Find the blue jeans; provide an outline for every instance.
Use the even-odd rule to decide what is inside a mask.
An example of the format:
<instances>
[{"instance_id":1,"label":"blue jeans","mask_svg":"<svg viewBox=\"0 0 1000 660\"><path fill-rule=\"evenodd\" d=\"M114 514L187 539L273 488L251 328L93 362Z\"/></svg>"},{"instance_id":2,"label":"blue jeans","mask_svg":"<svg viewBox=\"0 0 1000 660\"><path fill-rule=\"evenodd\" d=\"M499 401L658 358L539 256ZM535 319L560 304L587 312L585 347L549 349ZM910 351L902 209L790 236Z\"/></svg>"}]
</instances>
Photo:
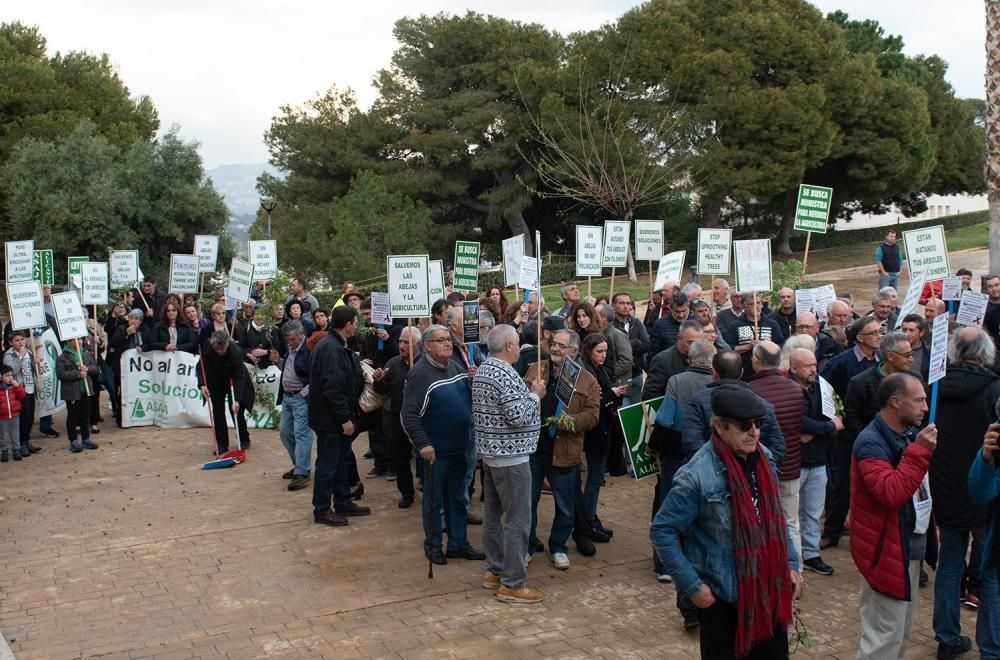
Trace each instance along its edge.
<instances>
[{"instance_id":1,"label":"blue jeans","mask_svg":"<svg viewBox=\"0 0 1000 660\"><path fill-rule=\"evenodd\" d=\"M537 507L540 499L543 479L547 479L552 490L555 511L548 544L550 553L568 553L567 543L573 531L575 504L575 492L578 476L578 468L557 468L552 465L552 456L536 454L531 455L530 462L532 481L532 497L531 538L533 543L537 538Z\"/></svg>"},{"instance_id":2,"label":"blue jeans","mask_svg":"<svg viewBox=\"0 0 1000 660\"><path fill-rule=\"evenodd\" d=\"M938 564L934 587L933 627L935 634L935 640L942 644L954 645L959 642L961 632L960 621L960 599L963 576L966 566L966 559L971 534L976 533L985 534L985 529L980 529L973 532L938 527L940 543Z\"/></svg>"},{"instance_id":3,"label":"blue jeans","mask_svg":"<svg viewBox=\"0 0 1000 660\"><path fill-rule=\"evenodd\" d=\"M660 466L660 471L657 482L654 498L653 513L652 513L654 519L672 485L673 479L675 474L684 463L682 458L669 455L665 455L661 457ZM667 570L660 560L654 549L654 571L657 575L666 574Z\"/></svg>"},{"instance_id":4,"label":"blue jeans","mask_svg":"<svg viewBox=\"0 0 1000 660\"><path fill-rule=\"evenodd\" d=\"M642 373L632 378L630 382L630 393L623 397L622 406L626 406L641 402L641 392L644 380Z\"/></svg>"},{"instance_id":5,"label":"blue jeans","mask_svg":"<svg viewBox=\"0 0 1000 660\"><path fill-rule=\"evenodd\" d=\"M308 423L308 401L300 396L284 394L280 420L280 438L292 461L294 475L301 476L308 475L310 471L310 463L312 447L312 431Z\"/></svg>"},{"instance_id":6,"label":"blue jeans","mask_svg":"<svg viewBox=\"0 0 1000 660\"><path fill-rule=\"evenodd\" d=\"M39 433L50 433L54 430L53 427L53 417L50 415L39 417Z\"/></svg>"},{"instance_id":7,"label":"blue jeans","mask_svg":"<svg viewBox=\"0 0 1000 660\"><path fill-rule=\"evenodd\" d=\"M803 560L815 558L820 556L819 547L821 532L820 519L824 509L827 480L827 469L825 465L807 467L803 466L800 473L800 490L799 513L802 556Z\"/></svg>"},{"instance_id":8,"label":"blue jeans","mask_svg":"<svg viewBox=\"0 0 1000 660\"><path fill-rule=\"evenodd\" d=\"M980 660L1000 660L1000 570L995 567L989 566L981 572L980 593L980 606L977 617L976 634L976 642L980 650ZM994 543L999 541L995 538Z\"/></svg>"},{"instance_id":9,"label":"blue jeans","mask_svg":"<svg viewBox=\"0 0 1000 660\"><path fill-rule=\"evenodd\" d=\"M471 489L475 476L475 472L478 459L478 454L475 439L471 436L467 446L465 459L466 463L466 471L464 477L465 492L464 498L466 514L471 513L472 506L471 499Z\"/></svg>"},{"instance_id":10,"label":"blue jeans","mask_svg":"<svg viewBox=\"0 0 1000 660\"><path fill-rule=\"evenodd\" d=\"M584 491L584 515L587 521L592 523L597 515L598 499L602 483L604 479L607 454L603 453L589 452L586 457L588 471Z\"/></svg>"},{"instance_id":11,"label":"blue jeans","mask_svg":"<svg viewBox=\"0 0 1000 660\"><path fill-rule=\"evenodd\" d=\"M437 455L433 464L424 462L424 478L423 483L422 514L425 537L424 542L425 551L442 549L442 529L440 513L443 509L448 531L448 550L459 551L468 547L466 501L468 497L465 484L466 464L466 456L458 455L441 456ZM428 495L432 492L433 503ZM436 512L432 516L430 510Z\"/></svg>"},{"instance_id":12,"label":"blue jeans","mask_svg":"<svg viewBox=\"0 0 1000 660\"><path fill-rule=\"evenodd\" d=\"M352 508L353 502L351 498L348 474L351 463L351 438L341 433L319 432L317 436L317 453L314 474L313 505L314 515L320 515L330 510L332 501L334 510L341 513Z\"/></svg>"},{"instance_id":13,"label":"blue jeans","mask_svg":"<svg viewBox=\"0 0 1000 660\"><path fill-rule=\"evenodd\" d=\"M898 280L899 272L889 273L883 275L879 275L879 279L878 288L881 289L887 286L891 286L898 291Z\"/></svg>"}]
</instances>

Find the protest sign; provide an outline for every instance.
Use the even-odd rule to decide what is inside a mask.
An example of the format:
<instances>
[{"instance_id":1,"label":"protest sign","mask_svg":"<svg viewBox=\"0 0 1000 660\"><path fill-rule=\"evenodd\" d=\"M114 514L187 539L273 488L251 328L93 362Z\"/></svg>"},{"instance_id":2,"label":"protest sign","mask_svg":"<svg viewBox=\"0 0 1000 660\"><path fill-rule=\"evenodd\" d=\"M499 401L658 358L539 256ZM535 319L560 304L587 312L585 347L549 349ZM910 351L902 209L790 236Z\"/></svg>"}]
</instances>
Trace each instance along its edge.
<instances>
[{"instance_id":1,"label":"protest sign","mask_svg":"<svg viewBox=\"0 0 1000 660\"><path fill-rule=\"evenodd\" d=\"M826 187L801 184L799 190L794 219L793 229L800 231L825 234L827 231L829 215L832 201L833 189Z\"/></svg>"},{"instance_id":2,"label":"protest sign","mask_svg":"<svg viewBox=\"0 0 1000 660\"><path fill-rule=\"evenodd\" d=\"M602 256L602 228L598 226L587 226L577 225L576 230L576 276L581 277L601 276L602 272L601 260Z\"/></svg>"},{"instance_id":3,"label":"protest sign","mask_svg":"<svg viewBox=\"0 0 1000 660\"><path fill-rule=\"evenodd\" d=\"M227 311L233 311L237 309L241 301L234 298L229 295L229 290L228 286L223 288L224 298L224 306Z\"/></svg>"},{"instance_id":4,"label":"protest sign","mask_svg":"<svg viewBox=\"0 0 1000 660\"><path fill-rule=\"evenodd\" d=\"M732 229L712 229L698 228L698 254L697 269L699 275L725 276L730 274L732 235Z\"/></svg>"},{"instance_id":5,"label":"protest sign","mask_svg":"<svg viewBox=\"0 0 1000 660\"><path fill-rule=\"evenodd\" d=\"M555 395L557 399L565 408L569 408L573 394L575 390L581 369L580 365L571 359L566 358L559 373L556 388Z\"/></svg>"},{"instance_id":6,"label":"protest sign","mask_svg":"<svg viewBox=\"0 0 1000 660\"><path fill-rule=\"evenodd\" d=\"M429 317L431 304L429 286L429 259L427 255L399 255L395 256L387 256L388 292L390 299L390 317L395 318L412 318Z\"/></svg>"},{"instance_id":7,"label":"protest sign","mask_svg":"<svg viewBox=\"0 0 1000 660\"><path fill-rule=\"evenodd\" d=\"M478 301L467 301L462 304L463 312L463 343L468 344L475 344L480 342L480 327L479 322L480 306Z\"/></svg>"},{"instance_id":8,"label":"protest sign","mask_svg":"<svg viewBox=\"0 0 1000 660\"><path fill-rule=\"evenodd\" d=\"M199 273L212 273L216 272L219 242L219 237L216 235L195 235L194 240L194 254L198 256L199 260Z\"/></svg>"},{"instance_id":9,"label":"protest sign","mask_svg":"<svg viewBox=\"0 0 1000 660\"><path fill-rule=\"evenodd\" d=\"M108 264L104 262L88 262L81 265L82 295L81 301L85 305L104 305L108 303L109 292L108 287Z\"/></svg>"},{"instance_id":10,"label":"protest sign","mask_svg":"<svg viewBox=\"0 0 1000 660\"><path fill-rule=\"evenodd\" d=\"M661 397L619 408L618 417L625 439L624 452L629 471L635 479L640 480L658 473L656 459L647 453L648 440L652 432L655 417L665 397Z\"/></svg>"},{"instance_id":11,"label":"protest sign","mask_svg":"<svg viewBox=\"0 0 1000 660\"><path fill-rule=\"evenodd\" d=\"M502 252L505 286L512 286L518 283L520 275L521 265L521 260L524 255L524 238L521 234L502 240Z\"/></svg>"},{"instance_id":12,"label":"protest sign","mask_svg":"<svg viewBox=\"0 0 1000 660\"><path fill-rule=\"evenodd\" d=\"M227 289L227 295L242 304L250 298L254 280L254 266L249 262L234 258L232 258Z\"/></svg>"},{"instance_id":13,"label":"protest sign","mask_svg":"<svg viewBox=\"0 0 1000 660\"><path fill-rule=\"evenodd\" d=\"M602 255L602 267L625 267L627 263L627 257L629 250L629 236L631 224L629 221L606 221L604 225L604 243Z\"/></svg>"},{"instance_id":14,"label":"protest sign","mask_svg":"<svg viewBox=\"0 0 1000 660\"><path fill-rule=\"evenodd\" d=\"M85 256L71 256L67 258L67 284L72 286L74 277L79 278L80 272L80 268L82 264L90 261L89 257Z\"/></svg>"},{"instance_id":15,"label":"protest sign","mask_svg":"<svg viewBox=\"0 0 1000 660\"><path fill-rule=\"evenodd\" d=\"M74 292L63 292L50 295L57 324L59 339L64 342L74 338L86 337L89 333L86 321L86 315L80 304L80 300Z\"/></svg>"},{"instance_id":16,"label":"protest sign","mask_svg":"<svg viewBox=\"0 0 1000 660\"><path fill-rule=\"evenodd\" d=\"M210 426L209 409L198 387L197 376L200 357L183 351L145 351L140 353L131 348L121 355L122 413L122 425L126 428L146 426L157 426L165 428L185 428Z\"/></svg>"},{"instance_id":17,"label":"protest sign","mask_svg":"<svg viewBox=\"0 0 1000 660\"><path fill-rule=\"evenodd\" d=\"M925 282L922 272L915 274L911 274L910 282L900 305L895 326L895 330L901 328L903 320L906 316L914 312L919 301Z\"/></svg>"},{"instance_id":18,"label":"protest sign","mask_svg":"<svg viewBox=\"0 0 1000 660\"><path fill-rule=\"evenodd\" d=\"M274 429L278 427L278 417L276 413L280 414L281 409L276 407L276 402L279 390L281 375L280 368L272 364L265 369L261 369L255 365L244 363L256 392L255 404L252 410L246 417L248 429Z\"/></svg>"},{"instance_id":19,"label":"protest sign","mask_svg":"<svg viewBox=\"0 0 1000 660\"><path fill-rule=\"evenodd\" d=\"M47 328L32 339L31 348L36 357L41 356L41 361L37 363L37 371L35 379L35 415L36 419L60 412L65 409L65 403L62 398L61 393L60 382L56 376L55 367L57 359L62 352L62 348L55 332L51 328Z\"/></svg>"},{"instance_id":20,"label":"protest sign","mask_svg":"<svg viewBox=\"0 0 1000 660\"><path fill-rule=\"evenodd\" d=\"M795 308L797 313L808 312L814 313L821 322L826 320L829 305L836 300L836 295L834 287L831 283L820 287L805 289L799 289L795 291Z\"/></svg>"},{"instance_id":21,"label":"protest sign","mask_svg":"<svg viewBox=\"0 0 1000 660\"><path fill-rule=\"evenodd\" d=\"M988 294L977 293L970 290L965 290L962 295L956 318L956 322L960 325L969 326L982 327L984 318L989 301Z\"/></svg>"},{"instance_id":22,"label":"protest sign","mask_svg":"<svg viewBox=\"0 0 1000 660\"><path fill-rule=\"evenodd\" d=\"M111 251L109 260L110 266L110 286L114 289L119 289L137 286L141 278L138 265L138 250L133 250Z\"/></svg>"},{"instance_id":23,"label":"protest sign","mask_svg":"<svg viewBox=\"0 0 1000 660\"><path fill-rule=\"evenodd\" d=\"M454 261L453 290L460 291L478 291L478 278L480 258L480 242L457 241L455 245Z\"/></svg>"},{"instance_id":24,"label":"protest sign","mask_svg":"<svg viewBox=\"0 0 1000 660\"><path fill-rule=\"evenodd\" d=\"M755 292L768 291L772 290L771 265L771 248L769 239L733 240L733 247L735 259L736 281L736 290L742 292Z\"/></svg>"},{"instance_id":25,"label":"protest sign","mask_svg":"<svg viewBox=\"0 0 1000 660\"><path fill-rule=\"evenodd\" d=\"M663 256L660 260L653 289L658 291L661 290L665 283L669 281L675 282L679 285L682 280L684 264L686 256L686 251L676 251Z\"/></svg>"},{"instance_id":26,"label":"protest sign","mask_svg":"<svg viewBox=\"0 0 1000 660\"><path fill-rule=\"evenodd\" d=\"M442 260L432 260L428 262L429 274L429 297L432 305L436 301L445 297L444 271Z\"/></svg>"},{"instance_id":27,"label":"protest sign","mask_svg":"<svg viewBox=\"0 0 1000 660\"><path fill-rule=\"evenodd\" d=\"M277 250L275 240L259 240L248 242L248 259L254 266L254 276L257 281L271 281L276 277L278 269Z\"/></svg>"},{"instance_id":28,"label":"protest sign","mask_svg":"<svg viewBox=\"0 0 1000 660\"><path fill-rule=\"evenodd\" d=\"M45 250L33 250L33 260L32 279L37 282L46 286L50 286L54 285L54 253L50 248Z\"/></svg>"},{"instance_id":29,"label":"protest sign","mask_svg":"<svg viewBox=\"0 0 1000 660\"><path fill-rule=\"evenodd\" d=\"M534 291L538 290L538 281L539 277L537 261L536 257L523 256L521 264L521 272L519 280L519 285L522 289Z\"/></svg>"},{"instance_id":30,"label":"protest sign","mask_svg":"<svg viewBox=\"0 0 1000 660\"><path fill-rule=\"evenodd\" d=\"M820 389L822 405L822 411L823 415L830 419L836 416L836 409L834 397L834 391L832 386L827 380L820 376L816 376L820 384Z\"/></svg>"},{"instance_id":31,"label":"protest sign","mask_svg":"<svg viewBox=\"0 0 1000 660\"><path fill-rule=\"evenodd\" d=\"M171 254L170 261L169 281L168 292L184 294L186 293L195 294L199 293L199 279L200 257L197 255Z\"/></svg>"},{"instance_id":32,"label":"protest sign","mask_svg":"<svg viewBox=\"0 0 1000 660\"><path fill-rule=\"evenodd\" d=\"M5 242L5 270L7 283L15 283L31 281L33 272L34 250L34 240Z\"/></svg>"},{"instance_id":33,"label":"protest sign","mask_svg":"<svg viewBox=\"0 0 1000 660\"><path fill-rule=\"evenodd\" d=\"M16 283L7 283L6 287L7 299L7 306L12 330L20 330L46 326L43 296L40 283L33 281Z\"/></svg>"},{"instance_id":34,"label":"protest sign","mask_svg":"<svg viewBox=\"0 0 1000 660\"><path fill-rule=\"evenodd\" d=\"M941 225L902 232L906 256L911 277L916 273L923 273L925 282L931 282L944 279L951 275L943 225Z\"/></svg>"},{"instance_id":35,"label":"protest sign","mask_svg":"<svg viewBox=\"0 0 1000 660\"><path fill-rule=\"evenodd\" d=\"M928 384L932 384L941 379L946 373L947 360L948 328L949 319L947 314L942 314L935 317L932 323L932 330L931 349L928 372Z\"/></svg>"},{"instance_id":36,"label":"protest sign","mask_svg":"<svg viewBox=\"0 0 1000 660\"><path fill-rule=\"evenodd\" d=\"M371 300L371 323L377 325L389 325L392 321L390 311L390 303L388 293L384 292L373 292L370 294Z\"/></svg>"},{"instance_id":37,"label":"protest sign","mask_svg":"<svg viewBox=\"0 0 1000 660\"><path fill-rule=\"evenodd\" d=\"M947 277L942 280L942 285L941 300L946 301L956 301L961 300L962 294L962 278L959 276L955 277Z\"/></svg>"},{"instance_id":38,"label":"protest sign","mask_svg":"<svg viewBox=\"0 0 1000 660\"><path fill-rule=\"evenodd\" d=\"M635 249L635 260L640 261L659 261L665 251L664 230L664 223L660 220L636 220Z\"/></svg>"}]
</instances>

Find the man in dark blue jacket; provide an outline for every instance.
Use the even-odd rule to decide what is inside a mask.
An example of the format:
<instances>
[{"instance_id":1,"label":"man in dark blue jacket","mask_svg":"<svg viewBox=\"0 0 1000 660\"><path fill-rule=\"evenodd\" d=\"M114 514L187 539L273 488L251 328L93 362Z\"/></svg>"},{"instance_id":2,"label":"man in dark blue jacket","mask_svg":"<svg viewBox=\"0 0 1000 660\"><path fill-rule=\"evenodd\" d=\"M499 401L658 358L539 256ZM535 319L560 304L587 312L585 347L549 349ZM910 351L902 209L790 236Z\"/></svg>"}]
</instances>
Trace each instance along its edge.
<instances>
[{"instance_id":1,"label":"man in dark blue jacket","mask_svg":"<svg viewBox=\"0 0 1000 660\"><path fill-rule=\"evenodd\" d=\"M280 438L292 461L293 468L284 474L283 478L291 480L287 488L291 491L302 489L307 486L310 480L310 464L312 445L312 430L309 426L308 411L309 379L310 359L302 325L298 320L292 320L285 324L282 330L288 350L287 356L280 361L281 374L280 387L282 394L282 413L280 417Z\"/></svg>"}]
</instances>

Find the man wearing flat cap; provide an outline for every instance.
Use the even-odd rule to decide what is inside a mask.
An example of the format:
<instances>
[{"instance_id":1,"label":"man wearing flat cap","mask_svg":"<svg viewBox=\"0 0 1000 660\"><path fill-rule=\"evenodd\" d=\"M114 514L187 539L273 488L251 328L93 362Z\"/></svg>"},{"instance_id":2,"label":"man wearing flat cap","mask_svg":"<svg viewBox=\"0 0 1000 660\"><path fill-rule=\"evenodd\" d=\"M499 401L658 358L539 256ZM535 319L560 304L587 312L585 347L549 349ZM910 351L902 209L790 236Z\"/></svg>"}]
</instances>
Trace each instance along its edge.
<instances>
[{"instance_id":1,"label":"man wearing flat cap","mask_svg":"<svg viewBox=\"0 0 1000 660\"><path fill-rule=\"evenodd\" d=\"M673 484L654 520L649 537L659 557L673 578L678 592L686 596L699 608L701 658L786 659L788 654L787 630L792 621L792 600L799 595L801 579L797 553L788 536L787 524L782 511L776 472L770 451L758 442L766 408L759 398L746 388L722 387L711 394L713 435L675 475Z\"/></svg>"}]
</instances>

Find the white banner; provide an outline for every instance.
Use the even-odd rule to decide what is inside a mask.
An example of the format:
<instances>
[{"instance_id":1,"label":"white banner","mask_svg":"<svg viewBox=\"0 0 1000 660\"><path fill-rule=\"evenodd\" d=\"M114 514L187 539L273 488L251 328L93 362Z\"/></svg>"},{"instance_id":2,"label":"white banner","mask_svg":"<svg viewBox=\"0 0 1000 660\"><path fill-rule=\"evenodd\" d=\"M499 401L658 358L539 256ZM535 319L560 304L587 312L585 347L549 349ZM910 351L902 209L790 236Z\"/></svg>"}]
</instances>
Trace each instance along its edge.
<instances>
[{"instance_id":1,"label":"white banner","mask_svg":"<svg viewBox=\"0 0 1000 660\"><path fill-rule=\"evenodd\" d=\"M904 318L908 315L913 313L917 306L925 283L923 273L911 274L910 281L904 297L900 305L895 326L895 329L900 329Z\"/></svg>"},{"instance_id":2,"label":"white banner","mask_svg":"<svg viewBox=\"0 0 1000 660\"><path fill-rule=\"evenodd\" d=\"M629 238L631 223L627 221L605 221L604 245L602 257L602 267L626 267L629 248Z\"/></svg>"},{"instance_id":3,"label":"white banner","mask_svg":"<svg viewBox=\"0 0 1000 660\"><path fill-rule=\"evenodd\" d=\"M390 311L390 303L388 293L382 292L371 292L370 296L371 300L371 323L375 325L389 325L392 321Z\"/></svg>"},{"instance_id":4,"label":"white banner","mask_svg":"<svg viewBox=\"0 0 1000 660\"><path fill-rule=\"evenodd\" d=\"M654 286L654 290L660 291L667 281L673 281L679 286L682 281L684 264L686 256L686 251L676 251L666 255L663 255L659 262L659 266L656 275Z\"/></svg>"},{"instance_id":5,"label":"white banner","mask_svg":"<svg viewBox=\"0 0 1000 660\"><path fill-rule=\"evenodd\" d=\"M523 289L534 291L538 289L539 274L538 267L538 263L536 257L523 256L521 264L521 271L519 279L519 286Z\"/></svg>"},{"instance_id":6,"label":"white banner","mask_svg":"<svg viewBox=\"0 0 1000 660\"><path fill-rule=\"evenodd\" d=\"M184 294L199 294L199 279L200 257L197 255L171 254L170 261L168 292Z\"/></svg>"},{"instance_id":7,"label":"white banner","mask_svg":"<svg viewBox=\"0 0 1000 660\"><path fill-rule=\"evenodd\" d=\"M108 264L103 262L88 262L81 265L82 299L83 305L107 305L109 296L108 283Z\"/></svg>"},{"instance_id":8,"label":"white banner","mask_svg":"<svg viewBox=\"0 0 1000 660\"><path fill-rule=\"evenodd\" d=\"M957 301L961 300L962 294L962 277L958 276L954 277L949 277L942 280L942 285L941 300L946 301Z\"/></svg>"},{"instance_id":9,"label":"white banner","mask_svg":"<svg viewBox=\"0 0 1000 660\"><path fill-rule=\"evenodd\" d=\"M800 289L795 291L795 305L796 313L813 312L819 321L825 321L827 317L828 305L836 300L836 295L834 287L831 283L821 287L806 289Z\"/></svg>"},{"instance_id":10,"label":"white banner","mask_svg":"<svg viewBox=\"0 0 1000 660\"><path fill-rule=\"evenodd\" d=\"M697 269L699 275L726 276L730 274L732 235L732 229L712 229L698 228L698 252Z\"/></svg>"},{"instance_id":11,"label":"white banner","mask_svg":"<svg viewBox=\"0 0 1000 660\"><path fill-rule=\"evenodd\" d=\"M56 361L63 349L54 331L50 328L46 328L39 336L33 336L31 348L35 356L42 356L35 378L35 413L36 419L57 413L65 409L65 403L62 399L61 394L60 384L55 375L55 367Z\"/></svg>"},{"instance_id":12,"label":"white banner","mask_svg":"<svg viewBox=\"0 0 1000 660\"><path fill-rule=\"evenodd\" d=\"M902 232L906 257L911 277L916 273L923 273L926 283L944 279L951 275L943 225L936 226Z\"/></svg>"},{"instance_id":13,"label":"white banner","mask_svg":"<svg viewBox=\"0 0 1000 660\"><path fill-rule=\"evenodd\" d=\"M141 277L138 264L138 250L123 250L121 251L112 251L110 255L110 284L111 288L118 289L138 286Z\"/></svg>"},{"instance_id":14,"label":"white banner","mask_svg":"<svg viewBox=\"0 0 1000 660\"><path fill-rule=\"evenodd\" d=\"M576 277L602 276L602 251L602 228L598 226L587 226L577 225L576 230Z\"/></svg>"},{"instance_id":15,"label":"white banner","mask_svg":"<svg viewBox=\"0 0 1000 660\"><path fill-rule=\"evenodd\" d=\"M390 301L390 314L392 318L412 318L429 317L432 303L430 296L429 259L427 255L398 255L386 257L387 261L388 284Z\"/></svg>"},{"instance_id":16,"label":"white banner","mask_svg":"<svg viewBox=\"0 0 1000 660\"><path fill-rule=\"evenodd\" d=\"M250 297L254 279L254 268L253 264L239 259L233 258L231 262L228 285L226 289L227 296L236 300L241 304L247 301Z\"/></svg>"},{"instance_id":17,"label":"white banner","mask_svg":"<svg viewBox=\"0 0 1000 660\"><path fill-rule=\"evenodd\" d=\"M6 285L8 309L11 320L12 330L19 330L46 326L45 312L41 286L38 282L30 281L31 282L10 283Z\"/></svg>"},{"instance_id":18,"label":"white banner","mask_svg":"<svg viewBox=\"0 0 1000 660\"><path fill-rule=\"evenodd\" d=\"M219 238L217 235L195 235L194 240L194 254L198 256L199 260L199 273L212 273L216 272L218 254Z\"/></svg>"},{"instance_id":19,"label":"white banner","mask_svg":"<svg viewBox=\"0 0 1000 660\"><path fill-rule=\"evenodd\" d=\"M13 283L31 281L33 275L34 253L34 240L5 242L6 282Z\"/></svg>"},{"instance_id":20,"label":"white banner","mask_svg":"<svg viewBox=\"0 0 1000 660\"><path fill-rule=\"evenodd\" d=\"M664 229L664 221L656 220L635 220L636 229L635 240L635 261L658 261L665 252Z\"/></svg>"},{"instance_id":21,"label":"white banner","mask_svg":"<svg viewBox=\"0 0 1000 660\"><path fill-rule=\"evenodd\" d=\"M248 256L249 260L254 266L254 275L256 280L271 281L276 277L278 269L277 250L275 240L248 241Z\"/></svg>"},{"instance_id":22,"label":"white banner","mask_svg":"<svg viewBox=\"0 0 1000 660\"><path fill-rule=\"evenodd\" d=\"M522 234L502 240L502 250L505 286L514 286L518 281L520 276L521 264L521 260L524 255L524 238Z\"/></svg>"},{"instance_id":23,"label":"white banner","mask_svg":"<svg viewBox=\"0 0 1000 660\"><path fill-rule=\"evenodd\" d=\"M988 295L965 290L963 293L959 307L957 312L956 321L959 325L968 326L982 327L984 318L989 301Z\"/></svg>"},{"instance_id":24,"label":"white banner","mask_svg":"<svg viewBox=\"0 0 1000 660\"><path fill-rule=\"evenodd\" d=\"M86 321L86 315L80 304L80 300L74 292L63 292L50 295L55 315L59 337L64 342L70 339L86 337L89 333Z\"/></svg>"},{"instance_id":25,"label":"white banner","mask_svg":"<svg viewBox=\"0 0 1000 660\"><path fill-rule=\"evenodd\" d=\"M932 326L932 332L931 349L928 372L928 385L932 384L946 375L949 318L947 314L940 314L933 319Z\"/></svg>"},{"instance_id":26,"label":"white banner","mask_svg":"<svg viewBox=\"0 0 1000 660\"><path fill-rule=\"evenodd\" d=\"M438 300L446 297L444 278L443 260L431 260L428 262L429 284L429 297L431 305Z\"/></svg>"},{"instance_id":27,"label":"white banner","mask_svg":"<svg viewBox=\"0 0 1000 660\"><path fill-rule=\"evenodd\" d=\"M733 240L733 246L735 261L737 290L741 292L753 292L770 291L772 287L770 239L766 239Z\"/></svg>"},{"instance_id":28,"label":"white banner","mask_svg":"<svg viewBox=\"0 0 1000 660\"><path fill-rule=\"evenodd\" d=\"M156 426L163 428L211 427L208 405L204 401L197 383L200 356L184 352L151 351L139 353L132 348L121 355L123 427ZM268 398L273 406L279 388L280 370L273 365L262 371L247 363L248 375L257 384L258 400L251 414L247 416L247 428L276 428L276 420L266 404L260 401L262 396ZM227 412L227 423L232 428L231 415Z\"/></svg>"}]
</instances>

